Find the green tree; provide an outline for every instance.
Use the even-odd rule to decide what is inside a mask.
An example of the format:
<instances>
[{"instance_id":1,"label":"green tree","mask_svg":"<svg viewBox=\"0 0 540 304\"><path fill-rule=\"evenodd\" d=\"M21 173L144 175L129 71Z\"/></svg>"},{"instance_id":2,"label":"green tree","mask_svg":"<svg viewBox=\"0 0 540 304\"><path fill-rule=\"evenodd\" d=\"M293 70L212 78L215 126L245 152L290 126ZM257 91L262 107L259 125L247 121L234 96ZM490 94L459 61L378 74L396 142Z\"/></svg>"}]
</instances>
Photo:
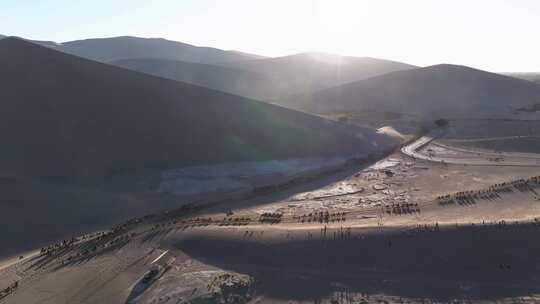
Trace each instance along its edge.
<instances>
[{"instance_id":1,"label":"green tree","mask_svg":"<svg viewBox=\"0 0 540 304\"><path fill-rule=\"evenodd\" d=\"M439 119L434 121L435 125L436 125L440 128L444 128L448 126L449 125L449 121L446 119Z\"/></svg>"},{"instance_id":2,"label":"green tree","mask_svg":"<svg viewBox=\"0 0 540 304\"><path fill-rule=\"evenodd\" d=\"M347 116L340 116L338 119L339 122L344 123L348 123L349 119Z\"/></svg>"}]
</instances>

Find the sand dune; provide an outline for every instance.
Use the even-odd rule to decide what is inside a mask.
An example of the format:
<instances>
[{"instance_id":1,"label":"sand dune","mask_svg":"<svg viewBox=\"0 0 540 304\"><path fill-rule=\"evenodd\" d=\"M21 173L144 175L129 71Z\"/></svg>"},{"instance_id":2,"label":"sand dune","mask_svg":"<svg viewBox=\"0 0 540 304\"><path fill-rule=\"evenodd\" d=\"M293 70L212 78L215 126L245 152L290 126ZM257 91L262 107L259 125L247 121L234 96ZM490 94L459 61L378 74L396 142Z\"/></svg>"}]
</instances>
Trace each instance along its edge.
<instances>
[{"instance_id":1,"label":"sand dune","mask_svg":"<svg viewBox=\"0 0 540 304\"><path fill-rule=\"evenodd\" d=\"M395 72L324 90L309 94L294 96L281 103L294 107L317 113L375 111L400 113L416 115L433 120L441 117L454 118L518 118L524 114L516 110L536 104L540 98L540 85L527 81L461 66L443 64L424 68Z\"/></svg>"},{"instance_id":2,"label":"sand dune","mask_svg":"<svg viewBox=\"0 0 540 304\"><path fill-rule=\"evenodd\" d=\"M0 77L4 86L0 93L3 102L0 111L0 136L4 143L0 165L3 176L101 176L147 169L164 169L204 163L300 157L352 155L379 151L392 145L394 141L367 128L352 128L302 113L244 98L187 84L150 76L68 55L15 38L0 39Z\"/></svg>"}]
</instances>

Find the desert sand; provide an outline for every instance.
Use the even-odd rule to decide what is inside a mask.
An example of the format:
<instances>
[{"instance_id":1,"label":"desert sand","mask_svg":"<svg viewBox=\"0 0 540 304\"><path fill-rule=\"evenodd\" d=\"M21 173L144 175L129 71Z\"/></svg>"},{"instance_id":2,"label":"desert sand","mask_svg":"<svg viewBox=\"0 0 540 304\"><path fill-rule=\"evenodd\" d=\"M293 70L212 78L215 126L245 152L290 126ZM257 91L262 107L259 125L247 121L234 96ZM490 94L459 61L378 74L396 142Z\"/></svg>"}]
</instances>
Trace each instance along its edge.
<instances>
[{"instance_id":1,"label":"desert sand","mask_svg":"<svg viewBox=\"0 0 540 304\"><path fill-rule=\"evenodd\" d=\"M382 161L345 170L330 176L254 197L205 207L184 207L176 211L137 218L109 229L62 242L44 249L40 253L0 269L0 286L18 285L2 301L9 303L213 303L233 298L242 303L277 303L442 302L458 301L485 302L534 302L540 300L539 279L536 269L540 266L538 234L540 230L540 184L537 167L449 164L413 159L397 151Z\"/></svg>"}]
</instances>

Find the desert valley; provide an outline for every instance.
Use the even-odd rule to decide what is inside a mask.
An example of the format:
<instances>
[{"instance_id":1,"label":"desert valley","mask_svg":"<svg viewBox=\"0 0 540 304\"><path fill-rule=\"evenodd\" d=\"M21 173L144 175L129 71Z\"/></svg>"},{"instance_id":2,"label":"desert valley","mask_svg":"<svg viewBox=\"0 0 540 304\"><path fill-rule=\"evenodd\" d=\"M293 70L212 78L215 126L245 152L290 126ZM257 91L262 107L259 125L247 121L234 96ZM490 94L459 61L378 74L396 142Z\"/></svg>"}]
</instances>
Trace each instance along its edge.
<instances>
[{"instance_id":1,"label":"desert valley","mask_svg":"<svg viewBox=\"0 0 540 304\"><path fill-rule=\"evenodd\" d=\"M275 57L198 46L164 39L127 36L58 42L0 35L0 227L0 303L187 303L510 303L539 303L540 297L540 84L537 73L495 73L462 65L442 63L423 67L391 60L311 52Z\"/></svg>"}]
</instances>

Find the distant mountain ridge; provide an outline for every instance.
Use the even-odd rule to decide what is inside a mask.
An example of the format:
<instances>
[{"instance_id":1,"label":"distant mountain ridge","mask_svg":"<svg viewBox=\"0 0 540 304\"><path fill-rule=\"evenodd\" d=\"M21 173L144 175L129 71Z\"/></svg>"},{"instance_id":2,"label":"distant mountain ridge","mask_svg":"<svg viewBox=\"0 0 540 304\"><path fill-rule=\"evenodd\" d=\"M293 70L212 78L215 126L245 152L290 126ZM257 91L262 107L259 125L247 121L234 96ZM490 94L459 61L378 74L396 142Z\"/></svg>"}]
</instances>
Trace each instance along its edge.
<instances>
[{"instance_id":1,"label":"distant mountain ridge","mask_svg":"<svg viewBox=\"0 0 540 304\"><path fill-rule=\"evenodd\" d=\"M161 38L144 38L129 36L119 36L121 37L101 38L96 38L71 41L60 43L49 41L28 40L70 54L102 62L107 62L124 59L149 58L184 61L202 63L212 63L241 60L248 60L264 58L263 56L249 54L237 51L227 51L209 47L200 47L180 42L168 40Z\"/></svg>"},{"instance_id":2,"label":"distant mountain ridge","mask_svg":"<svg viewBox=\"0 0 540 304\"><path fill-rule=\"evenodd\" d=\"M353 57L319 53L302 53L298 54L274 58L268 58L244 61L230 62L222 64L222 65L259 73L273 79L279 80L280 85L276 90L280 92L274 97L277 99L293 94L304 92L309 92L360 80L392 72L417 68L416 66L393 61L366 57Z\"/></svg>"},{"instance_id":3,"label":"distant mountain ridge","mask_svg":"<svg viewBox=\"0 0 540 304\"><path fill-rule=\"evenodd\" d=\"M527 73L507 73L503 74L512 77L518 78L530 81L537 83L540 83L540 72L531 72Z\"/></svg>"},{"instance_id":4,"label":"distant mountain ridge","mask_svg":"<svg viewBox=\"0 0 540 304\"><path fill-rule=\"evenodd\" d=\"M308 53L283 57L244 61L237 61L210 65L155 59L132 59L113 61L111 64L153 75L190 83L239 95L266 101L276 101L284 97L300 92L307 92L350 82L370 76L397 70L408 69L414 67L404 64L385 60L366 58L345 57L334 55L320 55L316 58L311 58L313 54Z\"/></svg>"},{"instance_id":5,"label":"distant mountain ridge","mask_svg":"<svg viewBox=\"0 0 540 304\"><path fill-rule=\"evenodd\" d=\"M124 59L153 58L183 61L202 63L212 63L252 59L263 57L256 55L248 54L236 51L226 51L215 48L207 47L199 47L180 42L168 40L161 38L143 38L127 36L120 37L90 39L64 42L57 49L63 52L98 61L107 62Z\"/></svg>"},{"instance_id":6,"label":"distant mountain ridge","mask_svg":"<svg viewBox=\"0 0 540 304\"><path fill-rule=\"evenodd\" d=\"M416 115L426 118L450 117L455 118L476 118L517 117L517 109L529 106L540 101L540 86L531 82L457 65L442 64L429 67L395 72L307 94L294 96L280 103L285 105L315 113L374 111L386 111Z\"/></svg>"},{"instance_id":7,"label":"distant mountain ridge","mask_svg":"<svg viewBox=\"0 0 540 304\"><path fill-rule=\"evenodd\" d=\"M184 43L157 38L143 38L123 36L121 37L89 39L59 43L47 41L32 41L34 42L70 54L93 60L112 64L152 75L190 83L222 91L256 99L274 102L291 95L323 89L395 71L416 68L415 66L387 60L363 57L351 57L319 53L302 53L284 57L270 58L234 51L225 51L213 48L192 46Z\"/></svg>"},{"instance_id":8,"label":"distant mountain ridge","mask_svg":"<svg viewBox=\"0 0 540 304\"><path fill-rule=\"evenodd\" d=\"M104 176L140 170L172 168L198 164L303 157L342 156L374 152L393 146L395 142L371 129L350 127L307 114L217 91L139 73L69 55L16 38L0 39L0 80L3 84L0 97L0 138L4 147L0 152L0 175L5 176L81 176Z\"/></svg>"}]
</instances>

